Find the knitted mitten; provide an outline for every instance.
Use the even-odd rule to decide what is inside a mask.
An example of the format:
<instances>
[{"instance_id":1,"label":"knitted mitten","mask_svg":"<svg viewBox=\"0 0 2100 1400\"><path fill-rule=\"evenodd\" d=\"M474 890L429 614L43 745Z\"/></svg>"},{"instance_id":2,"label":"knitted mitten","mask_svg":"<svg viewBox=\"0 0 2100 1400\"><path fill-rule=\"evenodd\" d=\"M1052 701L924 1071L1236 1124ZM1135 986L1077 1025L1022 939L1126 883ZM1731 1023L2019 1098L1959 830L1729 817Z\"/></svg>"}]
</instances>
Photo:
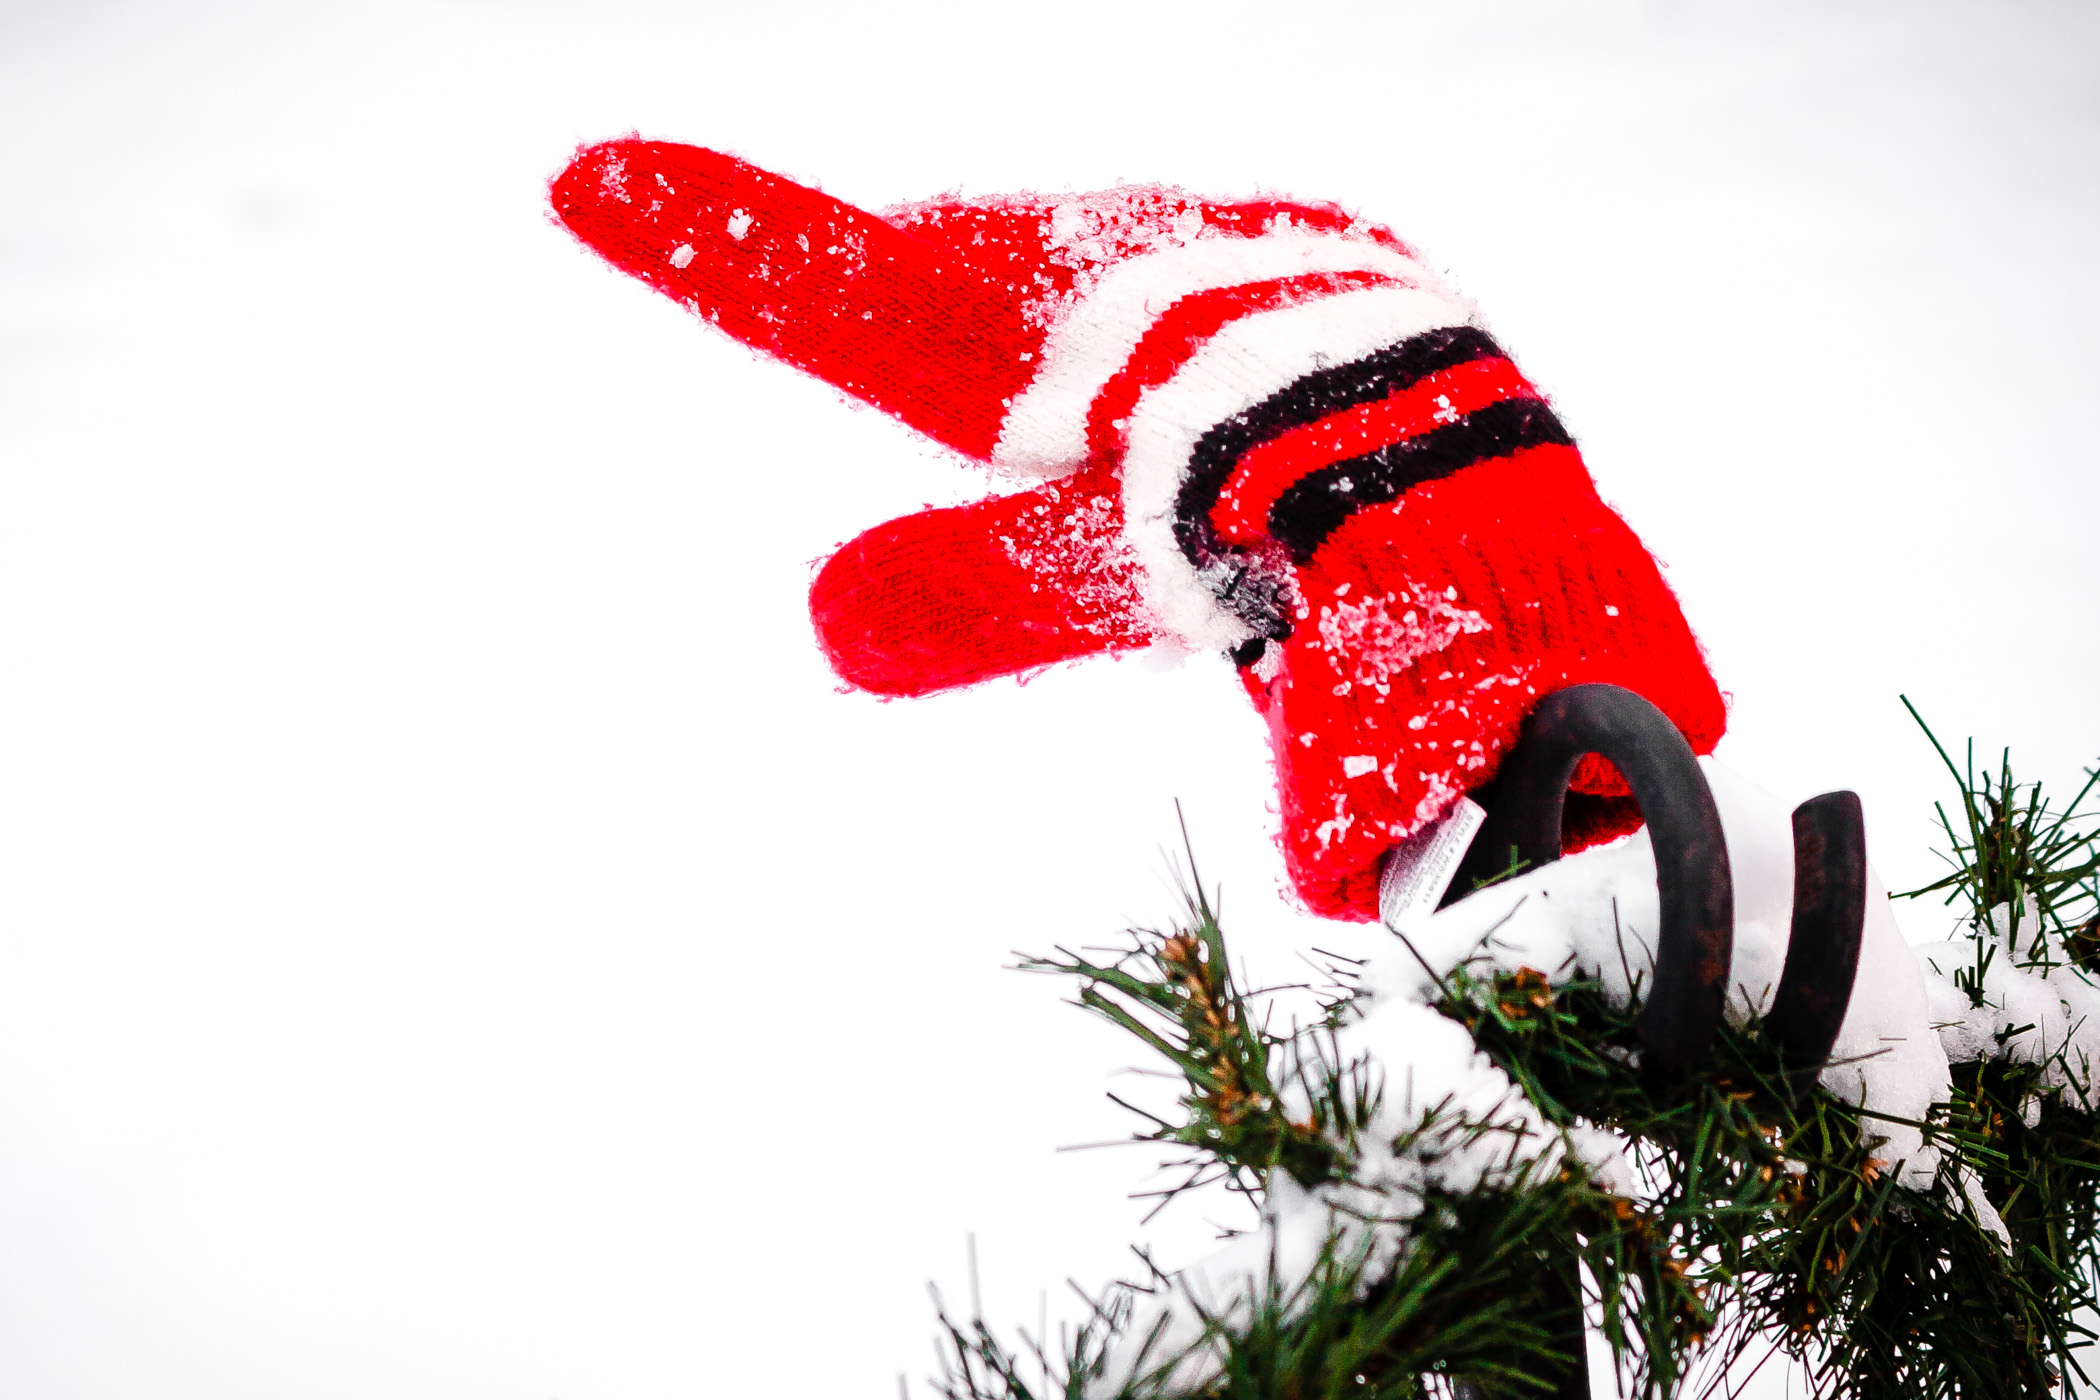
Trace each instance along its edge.
<instances>
[{"instance_id":1,"label":"knitted mitten","mask_svg":"<svg viewBox=\"0 0 2100 1400\"><path fill-rule=\"evenodd\" d=\"M1723 704L1678 606L1641 542L1598 497L1568 433L1458 295L1391 233L1331 206L1279 201L1211 203L1165 187L917 204L874 215L713 150L623 139L584 150L552 185L555 212L590 247L747 344L818 375L963 454L1047 483L1017 494L892 520L840 548L814 580L810 606L822 647L841 678L882 695L916 695L1160 639L1229 652L1272 733L1288 872L1309 907L1342 918L1373 918L1382 855L1486 780L1538 698L1575 682L1610 682L1646 695L1707 753L1723 731ZM1638 824L1617 774L1593 756L1575 786L1598 800L1569 814L1572 843L1584 845Z\"/></svg>"}]
</instances>

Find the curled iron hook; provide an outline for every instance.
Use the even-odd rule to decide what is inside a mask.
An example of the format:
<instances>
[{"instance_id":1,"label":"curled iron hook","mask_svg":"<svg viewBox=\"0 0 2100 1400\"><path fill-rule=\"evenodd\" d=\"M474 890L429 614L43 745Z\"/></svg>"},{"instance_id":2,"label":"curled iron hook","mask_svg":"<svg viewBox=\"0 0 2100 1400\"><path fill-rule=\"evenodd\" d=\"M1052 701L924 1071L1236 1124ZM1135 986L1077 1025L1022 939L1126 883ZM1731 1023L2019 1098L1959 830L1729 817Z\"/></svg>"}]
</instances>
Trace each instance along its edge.
<instances>
[{"instance_id":1,"label":"curled iron hook","mask_svg":"<svg viewBox=\"0 0 2100 1400\"><path fill-rule=\"evenodd\" d=\"M1839 790L1803 802L1792 814L1794 849L1794 900L1789 945L1778 988L1763 1022L1763 1033L1783 1051L1789 1090L1796 1096L1811 1087L1827 1062L1843 1022L1855 984L1866 910L1867 866L1863 813L1857 794Z\"/></svg>"},{"instance_id":2,"label":"curled iron hook","mask_svg":"<svg viewBox=\"0 0 2100 1400\"><path fill-rule=\"evenodd\" d=\"M1579 761L1592 752L1608 759L1627 780L1651 834L1656 861L1661 914L1652 978L1637 1025L1652 1071L1667 1076L1689 1069L1720 1026L1733 950L1734 904L1732 875L1718 810L1687 740L1657 707L1631 690L1607 684L1583 684L1550 694L1532 713L1494 781L1477 795L1488 815L1445 895L1447 904L1509 868L1513 859L1535 868L1560 858L1564 801Z\"/></svg>"}]
</instances>

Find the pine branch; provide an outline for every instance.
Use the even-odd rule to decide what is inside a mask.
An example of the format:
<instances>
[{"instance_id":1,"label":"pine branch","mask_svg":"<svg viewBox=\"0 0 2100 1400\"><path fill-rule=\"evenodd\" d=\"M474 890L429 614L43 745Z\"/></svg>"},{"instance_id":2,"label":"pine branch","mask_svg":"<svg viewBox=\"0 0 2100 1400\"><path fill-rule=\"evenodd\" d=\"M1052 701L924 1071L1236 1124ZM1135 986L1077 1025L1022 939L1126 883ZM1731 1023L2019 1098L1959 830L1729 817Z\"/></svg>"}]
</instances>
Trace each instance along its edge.
<instances>
[{"instance_id":1,"label":"pine branch","mask_svg":"<svg viewBox=\"0 0 2100 1400\"><path fill-rule=\"evenodd\" d=\"M1574 1359L1554 1350L1571 1260L1579 1257L1596 1289L1591 1301L1628 1384L1647 1396L1677 1395L1695 1368L1761 1342L1807 1366L1816 1400L2045 1399L2086 1380L2078 1354L2098 1340L2081 1319L2100 1314L2100 1128L2078 1066L2012 1058L2017 1027L1999 1035L1996 1057L1954 1066L1951 1095L1918 1126L1943 1158L1933 1190L1906 1188L1879 1158L1886 1122L1817 1088L1795 1095L1780 1056L1753 1025L1724 1027L1693 1071L1668 1088L1639 1073L1635 1016L1588 979L1556 984L1532 968L1483 975L1463 966L1440 978L1436 1010L1457 1023L1553 1125L1606 1125L1630 1140L1645 1185L1640 1200L1602 1190L1571 1157L1540 1158L1467 1195L1426 1188L1397 1252L1374 1249L1377 1232L1333 1233L1313 1270L1292 1282L1275 1273L1229 1316L1190 1299L1202 1336L1170 1350L1156 1332L1114 1400L1449 1396L1460 1382L1490 1397L1544 1395ZM1351 969L1342 967L1316 1024L1272 1029L1262 995L1241 990L1214 907L1198 885L1179 929L1135 932L1115 959L1026 959L1023 967L1080 979L1078 1002L1162 1055L1183 1087L1176 1115L1149 1115L1136 1140L1177 1146L1185 1179L1160 1198L1220 1177L1259 1202L1281 1171L1302 1189L1350 1188L1380 1103L1381 1066L1341 1060L1336 1031L1352 1014ZM2100 969L2100 828L2085 805L2100 789L2099 769L2061 810L2015 779L2007 756L1992 770L1959 765L1925 729L1960 791L1954 817L1939 807L1952 873L1917 892L1965 902L1976 958L1959 980L1975 999L1999 955L2027 970ZM1108 1400L1104 1371L1143 1294L1178 1287L1148 1264L1149 1282L1112 1288L1054 1358L1038 1340L1011 1350L978 1321L960 1327L946 1316L942 1394L952 1400ZM1386 1147L1394 1154L1492 1129L1434 1108ZM1978 1187L2010 1238L2004 1245L1977 1218L1964 1182Z\"/></svg>"},{"instance_id":2,"label":"pine branch","mask_svg":"<svg viewBox=\"0 0 2100 1400\"><path fill-rule=\"evenodd\" d=\"M1201 1152L1221 1165L1238 1191L1256 1194L1270 1169L1283 1168L1307 1188L1345 1175L1354 1135L1376 1110L1376 1096L1360 1066L1340 1065L1325 1027L1279 1035L1270 1032L1237 985L1212 903L1199 889L1189 898L1186 925L1170 933L1132 930L1130 947L1111 963L1096 962L1060 948L1056 959L1023 958L1021 968L1081 979L1078 1004L1134 1036L1174 1067L1188 1088L1179 1101L1186 1118L1173 1124L1147 1113L1154 1126L1136 1140L1175 1143ZM1294 1121L1283 1108L1281 1089L1295 1083L1312 1109L1308 1117ZM1278 1083L1278 1052L1286 1054Z\"/></svg>"}]
</instances>

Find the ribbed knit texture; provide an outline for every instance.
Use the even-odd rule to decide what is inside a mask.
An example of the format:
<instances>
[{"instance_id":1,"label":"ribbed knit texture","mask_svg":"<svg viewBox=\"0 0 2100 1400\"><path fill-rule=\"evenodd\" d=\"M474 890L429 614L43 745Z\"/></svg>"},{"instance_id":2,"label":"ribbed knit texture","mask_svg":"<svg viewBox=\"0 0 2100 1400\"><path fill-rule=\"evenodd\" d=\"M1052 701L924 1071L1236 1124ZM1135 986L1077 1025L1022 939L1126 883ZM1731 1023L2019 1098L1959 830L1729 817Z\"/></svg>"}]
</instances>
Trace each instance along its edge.
<instances>
[{"instance_id":1,"label":"ribbed knit texture","mask_svg":"<svg viewBox=\"0 0 2100 1400\"><path fill-rule=\"evenodd\" d=\"M1571 684L1605 681L1635 690L1664 710L1700 752L1710 752L1726 724L1722 702L1676 603L1651 558L1623 522L1599 501L1573 448L1541 447L1473 466L1349 518L1296 573L1299 601L1296 625L1274 661L1265 658L1242 670L1250 693L1269 721L1281 792L1285 858L1295 887L1313 910L1341 918L1375 914L1378 863L1386 849L1491 775L1538 699ZM1577 772L1576 791L1614 797L1628 791L1613 770L1592 755ZM1631 815L1588 806L1571 847L1618 834Z\"/></svg>"},{"instance_id":2,"label":"ribbed knit texture","mask_svg":"<svg viewBox=\"0 0 2100 1400\"><path fill-rule=\"evenodd\" d=\"M846 544L819 571L809 599L821 646L842 679L882 695L919 695L1171 636L1231 648L1272 739L1289 877L1310 908L1338 918L1374 918L1378 867L1389 848L1489 778L1538 699L1571 683L1612 682L1646 695L1707 753L1726 724L1721 696L1652 557L1597 496L1577 451L1542 396L1472 320L1469 306L1395 236L1327 204L1204 201L1165 187L913 204L876 216L712 150L629 139L587 149L552 183L555 212L589 246L745 343L813 373L967 456L1054 480L1031 491L890 521ZM1571 848L1627 831L1639 821L1615 772L1593 758L1579 772L1565 823Z\"/></svg>"}]
</instances>

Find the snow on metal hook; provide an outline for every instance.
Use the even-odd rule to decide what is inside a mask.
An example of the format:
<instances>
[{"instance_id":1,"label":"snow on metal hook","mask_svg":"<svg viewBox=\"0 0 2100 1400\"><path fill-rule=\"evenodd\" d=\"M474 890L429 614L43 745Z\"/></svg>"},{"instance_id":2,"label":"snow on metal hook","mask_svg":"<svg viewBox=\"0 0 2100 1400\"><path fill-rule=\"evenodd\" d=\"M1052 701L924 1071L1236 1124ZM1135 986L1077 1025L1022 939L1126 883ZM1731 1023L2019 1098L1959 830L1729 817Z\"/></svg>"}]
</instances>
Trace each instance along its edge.
<instances>
[{"instance_id":1,"label":"snow on metal hook","mask_svg":"<svg viewBox=\"0 0 2100 1400\"><path fill-rule=\"evenodd\" d=\"M1589 683L1560 690L1536 707L1493 783L1476 794L1487 814L1443 896L1449 905L1518 862L1531 869L1560 859L1565 798L1580 760L1593 752L1610 761L1630 785L1653 842L1660 913L1654 970L1637 1026L1650 1064L1659 1076L1685 1073L1709 1044L1723 1017L1734 947L1735 886L1719 811L1689 744L1663 712L1629 689ZM1764 1024L1764 1034L1782 1049L1794 1092L1810 1086L1827 1060L1847 1010L1858 963L1868 880L1863 822L1857 796L1836 791L1810 800L1793 811L1794 899L1788 954Z\"/></svg>"}]
</instances>

